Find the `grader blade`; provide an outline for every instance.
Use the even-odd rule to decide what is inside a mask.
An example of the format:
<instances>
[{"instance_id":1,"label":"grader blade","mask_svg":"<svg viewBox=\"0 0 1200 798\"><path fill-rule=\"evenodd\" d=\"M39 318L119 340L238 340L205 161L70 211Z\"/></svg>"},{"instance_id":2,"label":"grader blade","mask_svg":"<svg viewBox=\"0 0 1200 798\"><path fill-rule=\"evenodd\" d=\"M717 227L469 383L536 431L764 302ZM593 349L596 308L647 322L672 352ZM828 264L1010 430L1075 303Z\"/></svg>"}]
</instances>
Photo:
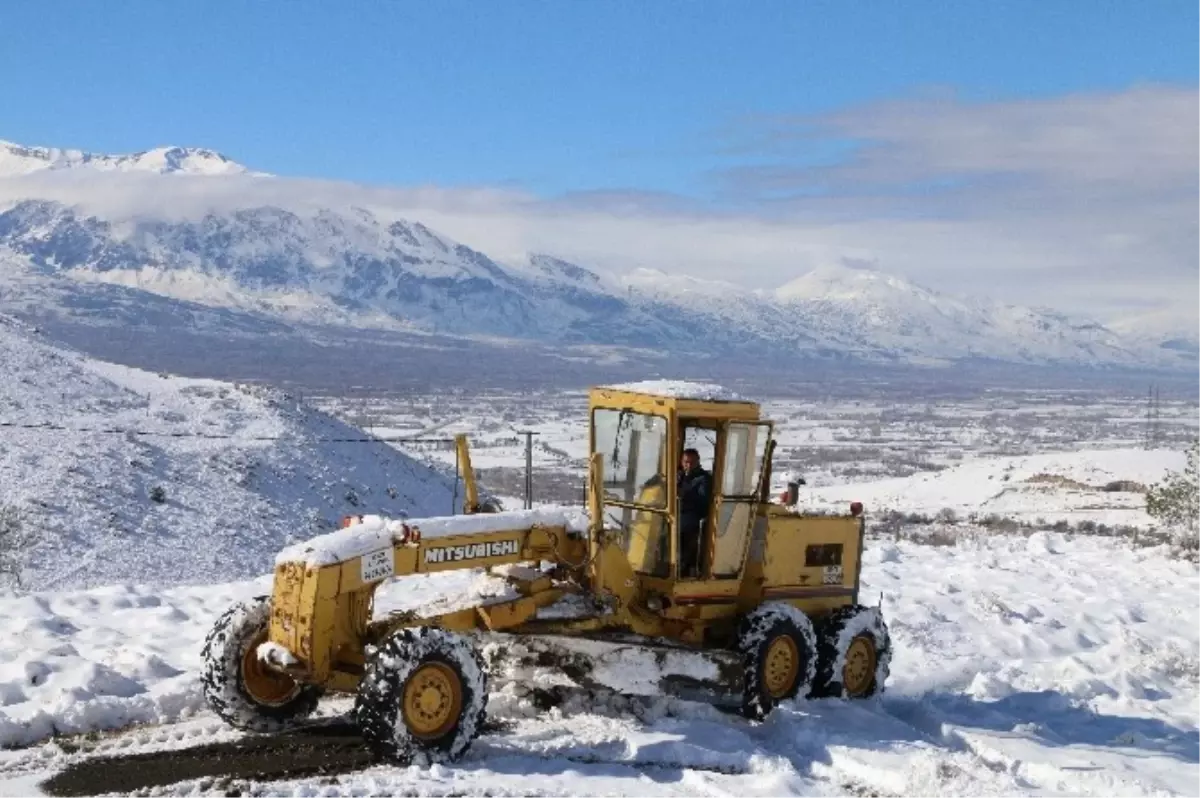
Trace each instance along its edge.
<instances>
[{"instance_id":1,"label":"grader blade","mask_svg":"<svg viewBox=\"0 0 1200 798\"><path fill-rule=\"evenodd\" d=\"M592 692L609 692L627 696L656 697L667 696L722 706L738 706L742 691L742 664L739 655L728 651L700 650L653 641L584 638L553 635L513 635L497 634L483 637L481 652L495 684L513 683L532 692L561 693L577 690Z\"/></svg>"}]
</instances>

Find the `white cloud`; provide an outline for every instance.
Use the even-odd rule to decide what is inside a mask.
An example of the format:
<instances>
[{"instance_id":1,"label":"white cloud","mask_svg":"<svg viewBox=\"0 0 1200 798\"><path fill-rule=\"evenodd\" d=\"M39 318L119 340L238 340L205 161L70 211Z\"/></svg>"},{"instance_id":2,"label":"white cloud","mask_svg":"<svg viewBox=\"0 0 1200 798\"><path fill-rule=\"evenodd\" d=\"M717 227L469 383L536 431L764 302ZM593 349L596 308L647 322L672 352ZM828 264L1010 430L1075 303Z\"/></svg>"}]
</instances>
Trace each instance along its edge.
<instances>
[{"instance_id":1,"label":"white cloud","mask_svg":"<svg viewBox=\"0 0 1200 798\"><path fill-rule=\"evenodd\" d=\"M713 174L720 196L709 202L649 192L587 192L547 199L500 188L376 188L324 181L244 177L202 178L114 175L47 174L0 182L0 202L30 193L75 202L110 215L148 212L193 215L209 209L272 203L297 208L362 206L384 215L415 219L500 260L517 260L530 251L544 251L607 271L649 267L766 288L777 286L819 265L862 261L944 291L1060 308L1108 319L1165 308L1190 320L1197 316L1198 96L1195 89L1152 87L1119 92L1006 102L968 103L945 97L865 105L822 116L760 119L741 129L738 156L758 162L754 168L735 166ZM806 150L826 141L857 143L845 158L831 165L803 166Z\"/></svg>"}]
</instances>

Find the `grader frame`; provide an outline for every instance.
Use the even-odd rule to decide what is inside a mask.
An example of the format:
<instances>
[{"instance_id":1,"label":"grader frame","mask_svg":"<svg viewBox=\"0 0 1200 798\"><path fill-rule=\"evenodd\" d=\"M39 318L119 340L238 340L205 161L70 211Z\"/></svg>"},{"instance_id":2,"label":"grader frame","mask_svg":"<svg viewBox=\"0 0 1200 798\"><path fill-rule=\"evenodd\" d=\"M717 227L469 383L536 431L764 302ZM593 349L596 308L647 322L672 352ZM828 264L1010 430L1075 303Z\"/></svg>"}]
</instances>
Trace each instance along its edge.
<instances>
[{"instance_id":1,"label":"grader frame","mask_svg":"<svg viewBox=\"0 0 1200 798\"><path fill-rule=\"evenodd\" d=\"M453 655L428 661L403 683L382 674L378 651L387 649L391 669L435 634L456 635L455 642L495 633L521 641L629 639L684 651L732 653L740 677L743 712L759 718L779 701L803 694L869 695L883 688L891 646L879 610L857 604L864 528L860 505L843 515L804 515L769 500L773 423L760 417L757 403L684 396L633 387L592 389L590 396L587 514L564 511L482 512L465 437L458 438L458 454L466 479L465 515L406 522L356 518L345 528L288 549L278 555L271 597L260 603L258 625L234 635L230 619L210 636L205 684L210 703L228 721L249 728L276 728L303 695L301 716L324 690L358 694L365 737L383 754L403 758L416 750L454 752L449 740L468 722L435 721L456 705L462 713L464 668L453 678ZM387 578L480 567L502 575L513 589L506 599L432 615L407 612L372 618L373 594ZM680 527L673 464L679 460L684 426L707 428L714 434L713 492L697 578L680 572ZM213 643L219 629L238 645L235 653ZM390 713L379 708L380 700L401 706Z\"/></svg>"}]
</instances>

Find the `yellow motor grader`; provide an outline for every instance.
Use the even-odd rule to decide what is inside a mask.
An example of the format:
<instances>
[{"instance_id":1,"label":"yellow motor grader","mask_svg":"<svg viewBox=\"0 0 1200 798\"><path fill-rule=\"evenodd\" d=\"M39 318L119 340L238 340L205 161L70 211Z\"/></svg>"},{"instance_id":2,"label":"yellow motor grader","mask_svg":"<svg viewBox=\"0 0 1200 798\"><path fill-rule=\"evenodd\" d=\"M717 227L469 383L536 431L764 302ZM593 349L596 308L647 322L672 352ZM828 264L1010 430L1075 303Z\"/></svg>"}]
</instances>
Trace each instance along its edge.
<instances>
[{"instance_id":1,"label":"yellow motor grader","mask_svg":"<svg viewBox=\"0 0 1200 798\"><path fill-rule=\"evenodd\" d=\"M452 761L463 753L482 729L491 680L511 678L533 689L563 684L731 702L749 719L763 719L779 702L798 697L866 697L883 690L891 656L890 638L880 608L858 603L864 527L860 503L839 515L803 515L770 494L773 423L761 418L758 403L715 396L704 386L641 383L591 389L587 508L496 511L480 505L465 437L457 439L466 479L464 514L419 520L352 517L343 528L278 553L271 595L233 605L218 619L204 643L202 684L208 705L227 723L244 731L281 731L311 715L325 692L354 695L353 716L374 753L393 762ZM484 569L508 586L507 593L443 610L374 613L374 593L386 581L464 569ZM697 534L695 522L682 523L676 470L689 435L712 443L711 493L695 546L683 537Z\"/></svg>"}]
</instances>

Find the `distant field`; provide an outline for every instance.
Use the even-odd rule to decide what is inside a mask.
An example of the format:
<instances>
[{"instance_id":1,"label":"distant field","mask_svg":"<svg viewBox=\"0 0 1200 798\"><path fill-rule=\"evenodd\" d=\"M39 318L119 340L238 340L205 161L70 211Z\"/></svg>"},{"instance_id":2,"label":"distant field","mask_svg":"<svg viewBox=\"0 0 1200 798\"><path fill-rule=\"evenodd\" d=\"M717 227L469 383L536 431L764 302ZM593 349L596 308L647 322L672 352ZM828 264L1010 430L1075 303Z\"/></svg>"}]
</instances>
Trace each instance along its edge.
<instances>
[{"instance_id":1,"label":"distant field","mask_svg":"<svg viewBox=\"0 0 1200 798\"><path fill-rule=\"evenodd\" d=\"M846 399L830 393L763 398L764 415L776 421L775 472L798 471L815 488L932 473L981 457L1011 457L1084 450L1145 448L1148 436L1153 435L1156 448L1181 450L1199 429L1195 399L1161 396L1156 421L1147 422L1147 397L1129 392L1088 389L1048 390L987 390L975 396L951 397L934 390L927 400L910 389ZM471 437L473 463L484 482L510 505L520 506L524 483L525 441L519 431L535 431L533 455L535 502L578 502L582 496L587 454L586 392L580 391L511 392L497 391L362 396L309 396L307 400L379 436L450 438L461 431ZM449 443L395 443L405 452L454 466L454 449Z\"/></svg>"}]
</instances>

